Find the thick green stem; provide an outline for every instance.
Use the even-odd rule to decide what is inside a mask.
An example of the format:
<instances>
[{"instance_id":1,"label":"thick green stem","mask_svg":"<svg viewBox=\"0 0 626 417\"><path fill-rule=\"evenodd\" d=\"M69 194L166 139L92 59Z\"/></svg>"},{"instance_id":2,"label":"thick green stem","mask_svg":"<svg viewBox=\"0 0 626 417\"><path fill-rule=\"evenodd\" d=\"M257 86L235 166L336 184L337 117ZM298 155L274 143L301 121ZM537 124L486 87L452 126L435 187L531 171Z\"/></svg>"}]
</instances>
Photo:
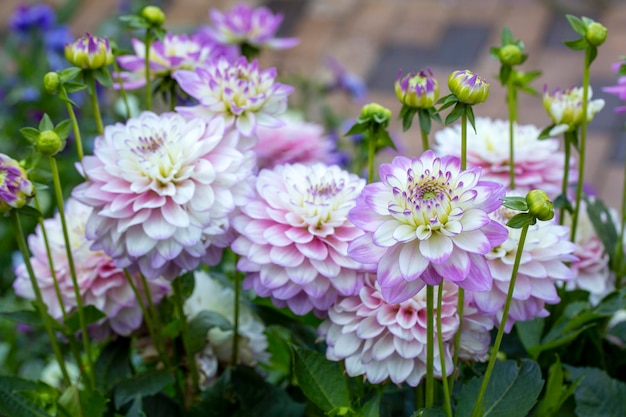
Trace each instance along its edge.
<instances>
[{"instance_id":1,"label":"thick green stem","mask_svg":"<svg viewBox=\"0 0 626 417\"><path fill-rule=\"evenodd\" d=\"M68 102L66 102L66 106L68 114L71 120L76 143L77 150L79 161L82 161L84 155L82 141L79 127L76 116L73 109L72 105Z\"/></svg>"},{"instance_id":2,"label":"thick green stem","mask_svg":"<svg viewBox=\"0 0 626 417\"><path fill-rule=\"evenodd\" d=\"M584 180L585 157L587 125L588 100L591 56L591 49L588 47L585 51L585 56L583 76L583 87L582 109L583 119L581 123L581 131L579 145L579 172L576 193L576 201L572 221L570 241L575 242L578 223L578 219L580 210L580 205Z\"/></svg>"},{"instance_id":3,"label":"thick green stem","mask_svg":"<svg viewBox=\"0 0 626 417\"><path fill-rule=\"evenodd\" d=\"M376 144L377 132L373 128L369 130L368 145L368 181L367 179L368 184L374 182L374 164L376 149Z\"/></svg>"},{"instance_id":4,"label":"thick green stem","mask_svg":"<svg viewBox=\"0 0 626 417\"><path fill-rule=\"evenodd\" d=\"M426 321L426 335L427 339L426 354L426 380L425 407L428 408L432 407L434 402L434 286L426 284L426 292L427 312Z\"/></svg>"},{"instance_id":5,"label":"thick green stem","mask_svg":"<svg viewBox=\"0 0 626 417\"><path fill-rule=\"evenodd\" d=\"M238 255L234 254L233 263L234 267L233 278L234 291L233 324L233 340L231 356L231 364L233 367L237 366L239 358L238 359L239 339L239 316L240 310L239 306L241 281L241 277L239 272L237 269Z\"/></svg>"},{"instance_id":6,"label":"thick green stem","mask_svg":"<svg viewBox=\"0 0 626 417\"><path fill-rule=\"evenodd\" d=\"M625 166L624 175L623 189L621 211L622 212L621 227L618 241L616 244L616 251L614 263L613 268L616 275L616 279L615 286L617 289L621 288L621 281L623 277L622 265L623 261L624 249L624 245L623 243L626 232L626 168Z\"/></svg>"},{"instance_id":7,"label":"thick green stem","mask_svg":"<svg viewBox=\"0 0 626 417\"><path fill-rule=\"evenodd\" d=\"M444 396L443 407L446 413L447 417L452 417L451 401L451 397L448 383L445 359L445 354L442 333L442 321L441 314L442 308L443 288L444 286L442 281L438 288L436 323L437 329L438 348L441 364L443 391Z\"/></svg>"},{"instance_id":8,"label":"thick green stem","mask_svg":"<svg viewBox=\"0 0 626 417\"><path fill-rule=\"evenodd\" d=\"M95 379L93 365L93 360L82 299L80 291L74 263L70 239L64 209L64 203L58 168L55 157L51 156L49 159L51 168L55 193L57 201L57 206L62 227L68 264L74 289L83 345L87 364L88 385L91 389L95 389Z\"/></svg>"},{"instance_id":9,"label":"thick green stem","mask_svg":"<svg viewBox=\"0 0 626 417\"><path fill-rule=\"evenodd\" d=\"M17 230L17 242L23 258L35 296L39 312L43 323L51 343L54 354L61 370L64 382L68 387L72 385L72 382L67 371L64 358L62 354L56 338L50 318L47 312L47 307L43 300L42 294L35 276L34 270L30 261L30 257L23 229L19 215L16 210L11 210Z\"/></svg>"},{"instance_id":10,"label":"thick green stem","mask_svg":"<svg viewBox=\"0 0 626 417\"><path fill-rule=\"evenodd\" d=\"M151 74L150 67L150 53L152 38L152 33L150 29L147 29L145 39L145 72L146 84L145 88L146 104L146 110L151 110L152 108Z\"/></svg>"},{"instance_id":11,"label":"thick green stem","mask_svg":"<svg viewBox=\"0 0 626 417\"><path fill-rule=\"evenodd\" d=\"M502 319L498 330L489 361L474 409L471 415L473 417L480 417L480 412L482 401L486 391L497 357L505 330L514 290L516 280L524 245L528 231L529 225L525 225L522 229L515 258L507 295L506 302L503 311Z\"/></svg>"},{"instance_id":12,"label":"thick green stem","mask_svg":"<svg viewBox=\"0 0 626 417\"><path fill-rule=\"evenodd\" d=\"M567 201L569 182L569 175L570 167L571 149L572 141L571 136L575 132L566 132L564 135L564 145L565 161L561 194ZM565 207L561 207L559 211L559 224L562 225L564 224L565 214Z\"/></svg>"},{"instance_id":13,"label":"thick green stem","mask_svg":"<svg viewBox=\"0 0 626 417\"><path fill-rule=\"evenodd\" d=\"M95 121L98 134L102 135L104 131L102 119L98 100L97 91L97 87L95 77L91 73L89 77L91 85L91 90L92 90L90 95L94 116Z\"/></svg>"},{"instance_id":14,"label":"thick green stem","mask_svg":"<svg viewBox=\"0 0 626 417\"><path fill-rule=\"evenodd\" d=\"M511 76L508 82L508 96L507 96L509 115L509 162L510 184L510 188L511 190L515 189L515 178L514 147L514 128L517 118L517 110L516 89Z\"/></svg>"},{"instance_id":15,"label":"thick green stem","mask_svg":"<svg viewBox=\"0 0 626 417\"><path fill-rule=\"evenodd\" d=\"M422 142L423 151L425 152L425 151L429 150L429 141L428 134L420 125L420 127Z\"/></svg>"},{"instance_id":16,"label":"thick green stem","mask_svg":"<svg viewBox=\"0 0 626 417\"><path fill-rule=\"evenodd\" d=\"M191 348L189 327L184 310L184 301L182 291L180 277L173 281L174 296L174 302L178 317L180 321L183 343L187 360L188 369L191 374L193 386L193 393L197 392L199 388L199 377L194 353Z\"/></svg>"}]
</instances>

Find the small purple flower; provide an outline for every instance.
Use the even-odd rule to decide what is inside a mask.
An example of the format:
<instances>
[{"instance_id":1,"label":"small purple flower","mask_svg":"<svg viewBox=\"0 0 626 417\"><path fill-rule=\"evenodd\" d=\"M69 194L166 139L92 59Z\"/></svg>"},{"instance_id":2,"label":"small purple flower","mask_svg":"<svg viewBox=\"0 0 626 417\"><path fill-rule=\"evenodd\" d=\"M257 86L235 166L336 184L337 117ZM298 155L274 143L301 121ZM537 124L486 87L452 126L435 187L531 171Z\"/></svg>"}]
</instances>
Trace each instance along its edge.
<instances>
[{"instance_id":1,"label":"small purple flower","mask_svg":"<svg viewBox=\"0 0 626 417\"><path fill-rule=\"evenodd\" d=\"M20 208L24 206L29 198L34 195L35 190L28 178L25 170L21 167L17 161L4 154L0 154L0 213L4 213L14 209Z\"/></svg>"},{"instance_id":2,"label":"small purple flower","mask_svg":"<svg viewBox=\"0 0 626 417\"><path fill-rule=\"evenodd\" d=\"M53 28L56 18L55 12L53 8L46 4L35 4L33 5L19 4L10 18L9 25L12 31L16 32L21 35L26 35L30 30L45 31Z\"/></svg>"},{"instance_id":3,"label":"small purple flower","mask_svg":"<svg viewBox=\"0 0 626 417\"><path fill-rule=\"evenodd\" d=\"M359 102L365 100L367 93L367 86L363 79L354 74L347 71L338 61L331 57L326 58L326 65L332 72L333 78L327 88L330 91L338 90L346 93L355 101Z\"/></svg>"},{"instance_id":4,"label":"small purple flower","mask_svg":"<svg viewBox=\"0 0 626 417\"><path fill-rule=\"evenodd\" d=\"M247 44L256 48L281 49L285 49L290 48L298 44L298 39L294 38L276 38L275 35L283 19L283 14L275 14L269 9L265 7L252 8L244 4L239 4L230 11L225 13L215 9L211 10L210 15L214 26L206 29L206 33L216 41L223 44Z\"/></svg>"},{"instance_id":5,"label":"small purple flower","mask_svg":"<svg viewBox=\"0 0 626 417\"><path fill-rule=\"evenodd\" d=\"M620 100L626 100L626 76L620 76L618 79L618 84L616 85L602 88L603 91L608 93L613 94L618 96ZM624 106L618 106L613 110L617 113L626 113L626 105ZM613 64L613 71L617 73L624 64L624 62Z\"/></svg>"}]
</instances>

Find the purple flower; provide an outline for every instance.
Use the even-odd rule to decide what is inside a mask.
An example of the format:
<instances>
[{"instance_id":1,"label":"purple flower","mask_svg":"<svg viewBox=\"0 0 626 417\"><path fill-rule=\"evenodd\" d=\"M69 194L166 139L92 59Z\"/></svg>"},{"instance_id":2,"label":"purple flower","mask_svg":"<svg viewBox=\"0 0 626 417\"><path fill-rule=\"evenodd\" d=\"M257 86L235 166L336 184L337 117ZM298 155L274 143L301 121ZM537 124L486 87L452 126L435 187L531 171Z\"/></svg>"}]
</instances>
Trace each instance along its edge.
<instances>
[{"instance_id":1,"label":"purple flower","mask_svg":"<svg viewBox=\"0 0 626 417\"><path fill-rule=\"evenodd\" d=\"M21 35L26 35L30 30L45 31L50 30L54 26L56 19L55 11L52 7L46 4L41 3L31 5L23 4L19 4L13 14L11 15L9 25L12 31L14 31Z\"/></svg>"},{"instance_id":2,"label":"purple flower","mask_svg":"<svg viewBox=\"0 0 626 417\"><path fill-rule=\"evenodd\" d=\"M331 71L332 71L333 77L327 88L331 91L336 90L342 91L346 93L355 101L359 102L365 100L367 93L367 86L363 79L354 74L347 71L338 61L331 57L326 58L326 64Z\"/></svg>"},{"instance_id":3,"label":"purple flower","mask_svg":"<svg viewBox=\"0 0 626 417\"><path fill-rule=\"evenodd\" d=\"M367 185L357 200L356 205L349 213L349 219L366 234L350 243L349 255L359 262L377 265L377 277L383 296L390 302L397 303L408 299L421 290L425 284L438 285L445 278L468 290L485 291L491 288L492 280L484 255L506 240L508 233L505 227L490 219L488 214L499 208L501 204L500 198L504 196L504 187L500 184L480 180L480 168L471 168L461 172L459 158L451 156L438 157L431 151L427 151L419 158L396 157L390 164L383 164L380 168L381 181Z\"/></svg>"},{"instance_id":4,"label":"purple flower","mask_svg":"<svg viewBox=\"0 0 626 417\"><path fill-rule=\"evenodd\" d=\"M604 87L601 89L605 92L616 95L618 96L620 100L626 100L626 76L622 76L618 77L618 84L614 86ZM624 64L624 62L613 64L613 70L617 73ZM626 112L626 106L621 106L617 107L613 110L617 113L622 113Z\"/></svg>"},{"instance_id":5,"label":"purple flower","mask_svg":"<svg viewBox=\"0 0 626 417\"><path fill-rule=\"evenodd\" d=\"M192 107L177 107L177 112L193 117L203 117L210 120L217 117L225 119L227 128L234 125L243 136L249 138L254 135L257 124L262 126L275 127L283 125L283 121L276 117L287 109L287 96L293 91L292 87L276 82L276 69L261 70L256 60L249 64L245 57L241 57L233 64L223 57L205 68L198 68L194 71L177 71L173 76L183 90L199 101L200 105Z\"/></svg>"},{"instance_id":6,"label":"purple flower","mask_svg":"<svg viewBox=\"0 0 626 417\"><path fill-rule=\"evenodd\" d=\"M4 213L13 209L17 209L23 207L27 203L28 199L34 195L35 190L32 184L29 180L26 171L21 167L17 161L4 154L0 154L0 213Z\"/></svg>"},{"instance_id":7,"label":"purple flower","mask_svg":"<svg viewBox=\"0 0 626 417\"><path fill-rule=\"evenodd\" d=\"M216 41L223 44L247 44L257 48L280 49L290 48L298 44L298 39L294 38L276 38L275 36L283 19L282 14L275 14L269 9L265 7L252 8L244 4L239 4L228 12L224 13L216 9L211 10L210 15L212 20L213 26L205 29L205 33Z\"/></svg>"},{"instance_id":8,"label":"purple flower","mask_svg":"<svg viewBox=\"0 0 626 417\"><path fill-rule=\"evenodd\" d=\"M429 69L426 71L422 70L415 74L410 73L402 77L402 71L399 72L395 85L395 89L396 95L402 104L412 108L420 108L424 109L433 107L439 96L439 87L438 82L434 77L433 72Z\"/></svg>"},{"instance_id":9,"label":"purple flower","mask_svg":"<svg viewBox=\"0 0 626 417\"><path fill-rule=\"evenodd\" d=\"M87 32L86 35L78 39L72 43L68 43L65 47L65 57L74 66L84 69L98 69L112 64L114 59L108 39L94 36Z\"/></svg>"}]
</instances>

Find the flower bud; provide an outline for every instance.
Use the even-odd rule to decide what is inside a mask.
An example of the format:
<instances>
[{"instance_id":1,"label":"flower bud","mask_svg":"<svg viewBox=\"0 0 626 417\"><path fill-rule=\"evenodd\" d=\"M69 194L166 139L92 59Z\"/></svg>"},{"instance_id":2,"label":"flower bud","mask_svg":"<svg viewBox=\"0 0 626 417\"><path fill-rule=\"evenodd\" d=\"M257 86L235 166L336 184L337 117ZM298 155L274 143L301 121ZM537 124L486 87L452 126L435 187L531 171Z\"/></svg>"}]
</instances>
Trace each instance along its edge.
<instances>
[{"instance_id":1,"label":"flower bud","mask_svg":"<svg viewBox=\"0 0 626 417\"><path fill-rule=\"evenodd\" d=\"M595 46L599 46L605 42L607 36L608 30L605 26L597 22L593 22L586 27L585 38L591 45Z\"/></svg>"},{"instance_id":2,"label":"flower bud","mask_svg":"<svg viewBox=\"0 0 626 417\"><path fill-rule=\"evenodd\" d=\"M529 213L538 219L544 221L551 220L554 216L553 202L549 199L547 195L544 191L535 189L530 191L526 196L526 201L528 205L529 209Z\"/></svg>"},{"instance_id":3,"label":"flower bud","mask_svg":"<svg viewBox=\"0 0 626 417\"><path fill-rule=\"evenodd\" d=\"M112 53L108 39L93 36L88 33L86 35L78 39L74 42L65 46L65 57L71 64L82 69L88 69L95 70L109 65L113 63L114 57Z\"/></svg>"},{"instance_id":4,"label":"flower bud","mask_svg":"<svg viewBox=\"0 0 626 417\"><path fill-rule=\"evenodd\" d=\"M503 64L511 66L521 64L523 56L521 50L518 46L513 44L509 44L504 46L499 49L498 55L500 60Z\"/></svg>"},{"instance_id":5,"label":"flower bud","mask_svg":"<svg viewBox=\"0 0 626 417\"><path fill-rule=\"evenodd\" d=\"M0 154L0 213L5 213L13 209L18 209L24 206L31 197L35 194L35 190L32 184L28 179L26 172L15 160L4 154Z\"/></svg>"},{"instance_id":6,"label":"flower bud","mask_svg":"<svg viewBox=\"0 0 626 417\"><path fill-rule=\"evenodd\" d=\"M158 7L153 5L150 5L145 7L141 10L140 15L142 17L152 25L155 26L160 26L164 23L165 19L165 15L163 11Z\"/></svg>"},{"instance_id":7,"label":"flower bud","mask_svg":"<svg viewBox=\"0 0 626 417\"><path fill-rule=\"evenodd\" d=\"M369 103L362 108L359 120L360 123L373 121L384 126L387 126L390 120L392 114L390 110L376 103Z\"/></svg>"},{"instance_id":8,"label":"flower bud","mask_svg":"<svg viewBox=\"0 0 626 417\"><path fill-rule=\"evenodd\" d=\"M457 98L462 103L473 105L485 102L488 96L490 85L479 77L468 70L458 70L451 73L448 79L448 85L450 90Z\"/></svg>"},{"instance_id":9,"label":"flower bud","mask_svg":"<svg viewBox=\"0 0 626 417\"><path fill-rule=\"evenodd\" d=\"M44 75L43 83L45 91L50 94L54 94L58 93L58 91L60 84L60 78L57 72L49 72Z\"/></svg>"},{"instance_id":10,"label":"flower bud","mask_svg":"<svg viewBox=\"0 0 626 417\"><path fill-rule=\"evenodd\" d=\"M52 156L56 154L61 151L64 145L60 137L56 132L52 130L40 132L39 136L35 144L35 148L45 156Z\"/></svg>"},{"instance_id":11,"label":"flower bud","mask_svg":"<svg viewBox=\"0 0 626 417\"><path fill-rule=\"evenodd\" d=\"M596 113L604 107L605 101L601 99L590 100L593 94L591 87L589 86L586 121L582 110L583 96L583 87L573 87L565 90L555 89L551 94L545 88L542 102L548 114L551 118L554 124L559 129L551 131L551 136L568 131L572 131L578 126L584 122L591 122Z\"/></svg>"},{"instance_id":12,"label":"flower bud","mask_svg":"<svg viewBox=\"0 0 626 417\"><path fill-rule=\"evenodd\" d=\"M405 77L401 77L401 72L399 72L398 77L395 83L395 91L396 95L402 104L414 108L421 108L425 109L433 106L439 97L439 86L437 80L433 78L432 70L428 69L428 72L422 71L416 74L409 73Z\"/></svg>"}]
</instances>

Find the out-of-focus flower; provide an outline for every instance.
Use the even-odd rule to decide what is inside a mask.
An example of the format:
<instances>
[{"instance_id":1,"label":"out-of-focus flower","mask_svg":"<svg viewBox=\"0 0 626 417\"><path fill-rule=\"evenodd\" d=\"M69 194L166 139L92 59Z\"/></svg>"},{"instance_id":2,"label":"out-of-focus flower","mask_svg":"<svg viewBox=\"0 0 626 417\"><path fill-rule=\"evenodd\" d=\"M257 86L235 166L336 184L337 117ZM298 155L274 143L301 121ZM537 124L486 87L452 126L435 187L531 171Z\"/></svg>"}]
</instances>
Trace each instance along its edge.
<instances>
[{"instance_id":1,"label":"out-of-focus flower","mask_svg":"<svg viewBox=\"0 0 626 417\"><path fill-rule=\"evenodd\" d=\"M489 218L488 214L501 207L500 197L504 196L504 187L494 182L484 181L480 178L480 168L471 168L461 172L459 158L451 156L438 157L431 151L426 151L418 158L397 157L389 164L381 164L380 177L382 181L367 185L357 200L356 205L349 213L349 219L366 234L350 243L349 253L355 260L365 263L377 263L377 278L386 301L397 303L407 300L421 290L425 284L438 285L444 278L468 290L485 291L491 288L491 277L484 255L506 240L508 233L505 227Z\"/></svg>"},{"instance_id":2,"label":"out-of-focus flower","mask_svg":"<svg viewBox=\"0 0 626 417\"><path fill-rule=\"evenodd\" d=\"M597 47L604 43L606 39L608 33L608 29L603 25L599 22L591 21L586 25L585 32L585 39L592 45Z\"/></svg>"},{"instance_id":3,"label":"out-of-focus flower","mask_svg":"<svg viewBox=\"0 0 626 417\"><path fill-rule=\"evenodd\" d=\"M426 288L401 303L389 303L381 293L381 289L372 274L368 274L363 287L358 294L342 299L332 306L328 313L328 319L320 325L318 332L327 344L326 358L336 361L344 360L346 373L352 377L363 375L370 383L377 384L388 379L397 384L406 383L411 386L417 386L426 373ZM458 290L457 286L445 280L444 283L441 315L442 319L442 335L447 372L452 373L452 342L459 325L457 310ZM442 377L440 353L437 343L434 347L434 375Z\"/></svg>"},{"instance_id":4,"label":"out-of-focus flower","mask_svg":"<svg viewBox=\"0 0 626 417\"><path fill-rule=\"evenodd\" d=\"M557 225L555 221L541 221L529 227L521 258L510 310L505 329L510 331L515 322L530 320L537 317L544 317L548 315L545 304L554 304L560 301L554 284L572 279L576 273L566 265L578 259L573 255L577 246L569 240L569 227ZM509 235L507 240L486 255L493 280L493 288L487 292L465 293L482 313L493 315L496 325L500 324L516 255L518 250L521 229L507 227ZM499 210L490 216L505 225L516 212L502 206Z\"/></svg>"},{"instance_id":5,"label":"out-of-focus flower","mask_svg":"<svg viewBox=\"0 0 626 417\"><path fill-rule=\"evenodd\" d=\"M448 81L448 85L451 92L457 97L460 102L471 105L482 103L487 99L489 92L490 84L485 81L477 75L468 70L457 70L450 74Z\"/></svg>"},{"instance_id":6,"label":"out-of-focus flower","mask_svg":"<svg viewBox=\"0 0 626 417\"><path fill-rule=\"evenodd\" d=\"M347 256L348 243L363 233L348 221L347 215L364 185L364 180L337 167L319 163L309 166L299 164L278 166L271 170L262 170L259 174L256 187L257 199L241 208L241 214L234 218L233 226L241 234L232 245L232 250L241 255L238 266L240 270L247 272L243 288L254 289L258 295L271 298L274 304L280 307L288 306L294 313L301 315L313 310L318 316L324 316L339 295L354 295L362 285L361 265Z\"/></svg>"},{"instance_id":7,"label":"out-of-focus flower","mask_svg":"<svg viewBox=\"0 0 626 417\"><path fill-rule=\"evenodd\" d=\"M272 128L257 126L257 142L253 149L257 156L257 165L260 170L266 168L270 169L278 165L298 163L308 165L320 162L330 165L336 163L339 158L334 152L335 145L329 137L325 135L323 126L318 124L305 122L292 117L282 117L286 125Z\"/></svg>"},{"instance_id":8,"label":"out-of-focus flower","mask_svg":"<svg viewBox=\"0 0 626 417\"><path fill-rule=\"evenodd\" d=\"M578 126L585 121L582 111L583 87L572 87L566 90L554 89L551 94L544 86L543 104L554 125L549 133L552 137L568 131L572 131ZM605 105L605 101L602 99L591 100L592 96L592 87L588 88L588 98L586 122L591 122L596 113L600 111Z\"/></svg>"},{"instance_id":9,"label":"out-of-focus flower","mask_svg":"<svg viewBox=\"0 0 626 417\"><path fill-rule=\"evenodd\" d=\"M184 270L193 270L202 261L212 265L219 261L222 248L228 244L229 217L237 206L243 205L252 189L250 182L255 158L251 151L243 153L236 149L237 131L225 133L223 119L217 118L210 122L200 119L185 119L182 115L171 113L157 115L147 111L126 123L107 126L103 135L96 138L94 155L85 157L82 162L87 180L73 190L74 197L95 208L89 219L86 229L87 238L94 240L93 249L101 249L114 258L120 267L139 270L150 280L161 276L171 280Z\"/></svg>"},{"instance_id":10,"label":"out-of-focus flower","mask_svg":"<svg viewBox=\"0 0 626 417\"><path fill-rule=\"evenodd\" d=\"M461 334L459 348L459 358L476 362L485 362L488 358L489 349L491 344L491 331L494 326L494 322L493 317L483 312L477 308L471 297L464 298L463 319L463 323L461 327Z\"/></svg>"},{"instance_id":11,"label":"out-of-focus flower","mask_svg":"<svg viewBox=\"0 0 626 417\"><path fill-rule=\"evenodd\" d=\"M56 359L52 359L41 371L40 380L50 386L60 389L67 388L64 387L63 374L59 363ZM80 370L74 363L68 361L64 364L70 380L74 383L80 382Z\"/></svg>"},{"instance_id":12,"label":"out-of-focus flower","mask_svg":"<svg viewBox=\"0 0 626 417\"><path fill-rule=\"evenodd\" d=\"M10 18L9 22L9 26L11 30L21 35L26 35L30 30L46 31L50 29L54 26L56 19L56 13L52 7L43 3L32 4L34 5L19 4Z\"/></svg>"},{"instance_id":13,"label":"out-of-focus flower","mask_svg":"<svg viewBox=\"0 0 626 417\"><path fill-rule=\"evenodd\" d=\"M168 77L180 70L188 70L192 71L199 67L205 66L224 54L224 49L214 43L202 42L197 35L173 34L168 34L161 40L156 40L150 44L150 65L151 79L163 78ZM144 86L146 82L145 75L145 44L136 38L132 40L134 55L125 55L117 58L120 68L126 71L121 73L125 89L136 89Z\"/></svg>"},{"instance_id":14,"label":"out-of-focus flower","mask_svg":"<svg viewBox=\"0 0 626 417\"><path fill-rule=\"evenodd\" d=\"M153 26L158 26L162 25L165 21L165 14L162 9L153 5L149 5L142 8L140 12L140 16L142 17Z\"/></svg>"},{"instance_id":15,"label":"out-of-focus flower","mask_svg":"<svg viewBox=\"0 0 626 417\"><path fill-rule=\"evenodd\" d=\"M563 152L559 150L559 140L553 139L538 140L540 129L533 125L522 125L514 123L515 179L516 189L524 193L534 189L542 189L551 197L555 198L561 191L565 159ZM508 187L510 183L509 171L510 145L508 138L509 132L509 122L504 120L484 118L475 118L476 132L472 129L467 130L467 167L481 167L481 178L487 180L498 182ZM452 155L460 157L460 147L461 127L459 123L436 132L434 150L438 155ZM573 182L577 176L575 166L575 158L570 159L570 177Z\"/></svg>"},{"instance_id":16,"label":"out-of-focus flower","mask_svg":"<svg viewBox=\"0 0 626 417\"><path fill-rule=\"evenodd\" d=\"M185 301L184 309L186 317L190 320L205 311L217 313L226 319L230 324L234 324L234 311L233 306L235 294L232 289L223 285L204 271L197 271L194 273L195 283L194 290L190 297ZM269 361L269 353L267 352L268 342L264 332L265 326L246 303L240 300L239 305L238 340L238 364L252 366ZM213 327L207 332L206 345L196 356L196 360L199 366L202 388L206 388L212 384L218 375L218 368L231 364L232 347L234 336L233 329L225 330L218 327Z\"/></svg>"},{"instance_id":17,"label":"out-of-focus flower","mask_svg":"<svg viewBox=\"0 0 626 417\"><path fill-rule=\"evenodd\" d=\"M614 86L604 87L602 90L605 92L616 95L618 96L620 100L626 101L626 76L618 76L618 84ZM617 113L622 113L626 112L626 105L622 106L618 106L613 110ZM621 62L613 65L613 71L618 73L621 67L625 63Z\"/></svg>"},{"instance_id":18,"label":"out-of-focus flower","mask_svg":"<svg viewBox=\"0 0 626 417\"><path fill-rule=\"evenodd\" d=\"M92 336L102 340L112 332L126 337L143 323L143 315L131 286L128 282L123 270L115 265L113 259L101 251L90 249L91 242L85 236L86 223L93 209L70 198L65 205L65 212L71 249L80 293L84 305L93 305L107 316L89 328ZM44 224L53 266L66 314L71 314L76 310L77 304L67 256L66 247L60 218L58 214L53 218L44 220ZM32 255L31 262L49 314L56 319L61 321L63 314L54 286L54 281L47 255L46 244L41 226L37 226L35 233L27 238ZM27 299L36 299L25 265L21 264L16 269L16 279L13 284L16 294ZM162 279L155 279L148 282L152 300L157 304L170 289L169 283ZM140 277L136 273L131 277L138 288L143 289Z\"/></svg>"},{"instance_id":19,"label":"out-of-focus flower","mask_svg":"<svg viewBox=\"0 0 626 417\"><path fill-rule=\"evenodd\" d=\"M425 109L433 107L439 96L439 86L431 70L427 69L426 71L422 70L417 73L409 73L402 78L402 71L399 72L394 86L396 95L402 104L412 108L420 108Z\"/></svg>"},{"instance_id":20,"label":"out-of-focus flower","mask_svg":"<svg viewBox=\"0 0 626 417\"><path fill-rule=\"evenodd\" d=\"M24 206L35 193L35 189L28 177L26 172L17 161L4 154L0 154L0 213L5 213L13 209L18 209Z\"/></svg>"},{"instance_id":21,"label":"out-of-focus flower","mask_svg":"<svg viewBox=\"0 0 626 417\"><path fill-rule=\"evenodd\" d=\"M326 87L328 91L342 91L348 94L354 101L359 102L364 100L367 95L367 86L364 80L356 75L347 71L337 60L329 56L325 61L327 66L332 71L332 78L330 82Z\"/></svg>"},{"instance_id":22,"label":"out-of-focus flower","mask_svg":"<svg viewBox=\"0 0 626 417\"><path fill-rule=\"evenodd\" d=\"M65 48L65 57L71 64L79 68L95 70L112 64L114 59L109 42L107 38L101 38L94 36L87 32L86 35L78 39L72 43L68 43Z\"/></svg>"},{"instance_id":23,"label":"out-of-focus flower","mask_svg":"<svg viewBox=\"0 0 626 417\"><path fill-rule=\"evenodd\" d=\"M298 44L298 38L276 38L276 34L283 19L283 14L275 14L266 7L252 8L244 4L238 4L230 11L223 13L215 8L211 10L210 15L213 25L203 29L205 33L216 41L223 44L234 44L238 45L247 44L258 49L266 48L271 49L283 49L290 48Z\"/></svg>"},{"instance_id":24,"label":"out-of-focus flower","mask_svg":"<svg viewBox=\"0 0 626 417\"><path fill-rule=\"evenodd\" d=\"M222 57L212 65L192 71L179 71L172 75L183 90L199 101L200 105L191 107L177 107L178 112L191 116L198 116L210 119L217 117L225 119L227 127L234 125L241 134L247 137L253 136L257 125L269 127L277 127L284 123L276 117L287 109L287 96L293 91L292 87L276 82L276 68L261 70L256 60L250 63L242 56L236 62L232 63Z\"/></svg>"}]
</instances>

